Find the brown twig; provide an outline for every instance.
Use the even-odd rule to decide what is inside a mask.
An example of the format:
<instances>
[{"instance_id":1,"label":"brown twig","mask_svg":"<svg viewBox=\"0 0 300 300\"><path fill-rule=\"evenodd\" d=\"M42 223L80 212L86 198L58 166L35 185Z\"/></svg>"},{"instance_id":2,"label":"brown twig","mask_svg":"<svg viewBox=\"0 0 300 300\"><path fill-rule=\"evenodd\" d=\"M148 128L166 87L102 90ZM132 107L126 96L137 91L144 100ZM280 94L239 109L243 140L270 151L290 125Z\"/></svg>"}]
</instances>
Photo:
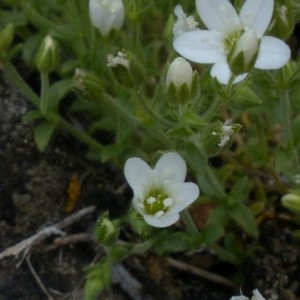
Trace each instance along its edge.
<instances>
[{"instance_id":1,"label":"brown twig","mask_svg":"<svg viewBox=\"0 0 300 300\"><path fill-rule=\"evenodd\" d=\"M78 234L68 235L55 238L52 244L50 245L48 245L42 248L41 252L48 252L53 250L59 247L65 246L66 245L79 243L86 242L92 242L96 243L94 236L92 234L84 233L80 233Z\"/></svg>"},{"instance_id":2,"label":"brown twig","mask_svg":"<svg viewBox=\"0 0 300 300\"><path fill-rule=\"evenodd\" d=\"M204 278L208 280L231 288L236 289L238 288L235 283L222 276L194 266L188 264L171 258L167 258L169 265L175 268L183 271L188 272L194 275Z\"/></svg>"},{"instance_id":3,"label":"brown twig","mask_svg":"<svg viewBox=\"0 0 300 300\"><path fill-rule=\"evenodd\" d=\"M61 221L51 226L49 226L41 230L37 233L30 237L7 249L0 253L0 260L6 257L11 256L19 257L20 254L23 253L23 257L21 261L18 265L20 265L23 260L34 247L50 236L55 235L66 235L62 230L66 227L71 225L78 221L85 216L95 211L96 207L95 206L91 206L83 209L67 217Z\"/></svg>"},{"instance_id":4,"label":"brown twig","mask_svg":"<svg viewBox=\"0 0 300 300\"><path fill-rule=\"evenodd\" d=\"M36 272L32 265L30 259L30 255L32 254L28 254L26 258L26 262L28 266L30 271L34 278L40 288L44 293L47 296L48 300L54 300L43 283L41 279Z\"/></svg>"}]
</instances>

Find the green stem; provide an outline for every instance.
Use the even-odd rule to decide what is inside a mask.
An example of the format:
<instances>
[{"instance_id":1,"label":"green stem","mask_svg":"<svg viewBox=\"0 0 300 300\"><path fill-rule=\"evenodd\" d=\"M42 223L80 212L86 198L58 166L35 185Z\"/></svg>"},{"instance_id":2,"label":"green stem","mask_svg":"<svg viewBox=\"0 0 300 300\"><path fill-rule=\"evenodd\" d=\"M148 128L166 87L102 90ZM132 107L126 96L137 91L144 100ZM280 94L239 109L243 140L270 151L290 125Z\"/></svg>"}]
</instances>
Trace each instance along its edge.
<instances>
[{"instance_id":1,"label":"green stem","mask_svg":"<svg viewBox=\"0 0 300 300\"><path fill-rule=\"evenodd\" d=\"M13 65L9 62L7 62L4 67L4 71L9 78L13 81L22 92L23 94L35 107L39 107L40 103L40 99L39 98L32 90L29 86L19 74L18 72Z\"/></svg>"},{"instance_id":2,"label":"green stem","mask_svg":"<svg viewBox=\"0 0 300 300\"><path fill-rule=\"evenodd\" d=\"M188 230L194 234L199 236L201 235L199 231L190 214L187 208L181 212L181 217L184 223L188 229Z\"/></svg>"},{"instance_id":3,"label":"green stem","mask_svg":"<svg viewBox=\"0 0 300 300\"><path fill-rule=\"evenodd\" d=\"M221 104L221 97L218 95L217 95L214 100L205 114L202 119L203 119L204 122L208 122L211 121L212 118L217 115L217 112Z\"/></svg>"},{"instance_id":4,"label":"green stem","mask_svg":"<svg viewBox=\"0 0 300 300\"><path fill-rule=\"evenodd\" d=\"M199 142L196 137L193 141L193 143L195 146L199 154L200 161L204 161L203 165L196 161L193 161L193 159L190 159L190 164L192 169L195 171L199 184L203 190L205 194L209 195L219 200L222 200L227 198L227 196L223 189L221 185L211 168L208 164L207 161L207 156L204 152Z\"/></svg>"},{"instance_id":5,"label":"green stem","mask_svg":"<svg viewBox=\"0 0 300 300\"><path fill-rule=\"evenodd\" d=\"M49 77L47 72L42 72L40 73L41 81L41 88L40 105L40 109L43 115L46 116L49 112Z\"/></svg>"},{"instance_id":6,"label":"green stem","mask_svg":"<svg viewBox=\"0 0 300 300\"><path fill-rule=\"evenodd\" d=\"M103 150L103 146L89 135L83 131L79 130L75 127L65 120L63 118L59 117L58 120L58 126L63 129L76 138L82 142L87 145L91 148L100 152Z\"/></svg>"}]
</instances>

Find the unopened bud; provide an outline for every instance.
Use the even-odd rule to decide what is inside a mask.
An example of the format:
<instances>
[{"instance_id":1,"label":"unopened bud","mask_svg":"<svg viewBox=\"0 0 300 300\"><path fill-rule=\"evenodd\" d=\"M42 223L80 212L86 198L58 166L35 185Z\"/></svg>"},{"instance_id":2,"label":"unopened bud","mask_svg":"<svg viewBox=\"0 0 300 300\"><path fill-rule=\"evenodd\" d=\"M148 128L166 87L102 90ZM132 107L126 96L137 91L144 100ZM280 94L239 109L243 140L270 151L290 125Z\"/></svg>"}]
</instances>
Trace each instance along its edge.
<instances>
[{"instance_id":1,"label":"unopened bud","mask_svg":"<svg viewBox=\"0 0 300 300\"><path fill-rule=\"evenodd\" d=\"M112 221L108 218L108 214L103 214L103 216L98 220L95 232L96 238L98 243L108 246L114 244L117 240L119 236L120 230L120 229L116 221Z\"/></svg>"},{"instance_id":2,"label":"unopened bud","mask_svg":"<svg viewBox=\"0 0 300 300\"><path fill-rule=\"evenodd\" d=\"M136 86L146 81L146 71L144 67L132 53L128 51L123 49L123 50L118 52L116 57L111 54L108 55L108 62L107 66L111 68L114 75L117 80L124 85L130 87Z\"/></svg>"},{"instance_id":3,"label":"unopened bud","mask_svg":"<svg viewBox=\"0 0 300 300\"><path fill-rule=\"evenodd\" d=\"M270 35L278 37L279 39L286 40L291 36L295 27L295 6L292 1L288 0L279 0L279 1L275 3L275 6L272 19L273 20L271 24L270 25Z\"/></svg>"},{"instance_id":4,"label":"unopened bud","mask_svg":"<svg viewBox=\"0 0 300 300\"><path fill-rule=\"evenodd\" d=\"M291 193L286 195L281 198L281 204L286 208L290 210L295 213L300 213L300 194L296 192L295 193Z\"/></svg>"},{"instance_id":5,"label":"unopened bud","mask_svg":"<svg viewBox=\"0 0 300 300\"><path fill-rule=\"evenodd\" d=\"M36 65L39 71L41 72L45 72L49 73L53 71L54 71L58 64L59 60L59 51L58 42L53 39L49 34L48 36L47 36L43 39L36 56Z\"/></svg>"},{"instance_id":6,"label":"unopened bud","mask_svg":"<svg viewBox=\"0 0 300 300\"><path fill-rule=\"evenodd\" d=\"M172 82L177 90L183 85L186 84L188 88L191 88L193 76L193 71L191 66L190 63L183 58L182 57L178 57L170 64L166 77L166 85L168 88Z\"/></svg>"},{"instance_id":7,"label":"unopened bud","mask_svg":"<svg viewBox=\"0 0 300 300\"><path fill-rule=\"evenodd\" d=\"M124 19L124 6L122 0L89 0L89 12L91 21L94 27L95 27L100 31L103 36L107 36L113 29L118 30L120 29L123 23Z\"/></svg>"},{"instance_id":8,"label":"unopened bud","mask_svg":"<svg viewBox=\"0 0 300 300\"><path fill-rule=\"evenodd\" d=\"M234 75L238 75L249 72L253 67L255 63L257 57L259 46L259 41L254 31L250 30L246 30L237 41L228 56L228 62L231 70Z\"/></svg>"},{"instance_id":9,"label":"unopened bud","mask_svg":"<svg viewBox=\"0 0 300 300\"><path fill-rule=\"evenodd\" d=\"M76 92L88 99L94 101L98 99L100 99L99 98L103 92L103 85L102 81L99 77L92 73L79 68L78 67L75 71L75 75L73 79L73 87L75 91Z\"/></svg>"}]
</instances>

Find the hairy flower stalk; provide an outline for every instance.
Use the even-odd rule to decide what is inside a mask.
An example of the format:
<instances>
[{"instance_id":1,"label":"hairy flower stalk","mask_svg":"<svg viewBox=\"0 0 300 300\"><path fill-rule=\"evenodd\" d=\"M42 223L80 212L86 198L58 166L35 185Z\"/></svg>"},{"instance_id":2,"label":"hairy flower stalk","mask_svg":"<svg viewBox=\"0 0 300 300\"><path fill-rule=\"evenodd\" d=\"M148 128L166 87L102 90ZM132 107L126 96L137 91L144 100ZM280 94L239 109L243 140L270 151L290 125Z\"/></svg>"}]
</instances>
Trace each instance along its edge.
<instances>
[{"instance_id":1,"label":"hairy flower stalk","mask_svg":"<svg viewBox=\"0 0 300 300\"><path fill-rule=\"evenodd\" d=\"M128 159L125 164L124 171L125 176L128 183L133 190L133 206L144 219L149 224L155 227L166 227L175 223L179 218L179 212L183 210L198 198L199 194L199 188L195 183L189 182L184 182L186 175L186 164L180 155L174 152L168 152L161 157L157 162L153 170L148 164L141 159L136 157Z\"/></svg>"},{"instance_id":2,"label":"hairy flower stalk","mask_svg":"<svg viewBox=\"0 0 300 300\"><path fill-rule=\"evenodd\" d=\"M184 32L174 38L174 48L180 55L194 62L201 63L213 64L211 71L211 76L216 77L219 82L227 84L232 76L235 76L234 84L244 79L249 71L254 67L260 69L276 69L280 68L287 63L291 55L289 47L282 41L274 37L264 35L271 20L274 4L274 0L246 0L238 15L232 4L227 0L196 0L196 7L201 19L209 30L199 30Z\"/></svg>"}]
</instances>

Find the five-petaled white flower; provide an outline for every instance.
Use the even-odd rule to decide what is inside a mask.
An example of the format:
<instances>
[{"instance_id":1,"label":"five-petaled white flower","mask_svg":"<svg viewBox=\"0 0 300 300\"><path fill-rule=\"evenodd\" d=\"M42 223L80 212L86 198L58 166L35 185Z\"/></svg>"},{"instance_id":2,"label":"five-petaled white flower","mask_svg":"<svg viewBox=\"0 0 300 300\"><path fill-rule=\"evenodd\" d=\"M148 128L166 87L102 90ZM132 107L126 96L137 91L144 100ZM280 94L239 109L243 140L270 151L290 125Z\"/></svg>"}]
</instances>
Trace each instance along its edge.
<instances>
[{"instance_id":1,"label":"five-petaled white flower","mask_svg":"<svg viewBox=\"0 0 300 300\"><path fill-rule=\"evenodd\" d=\"M182 56L194 62L201 63L214 64L211 71L211 76L216 77L219 82L226 84L232 75L236 76L234 83L241 81L246 77L249 70L253 67L260 69L278 69L288 62L290 55L290 49L284 42L274 37L268 36L263 36L271 20L274 4L274 0L246 0L238 15L229 0L196 0L196 7L201 19L209 30L201 30L185 32L175 38L174 43L175 50Z\"/></svg>"},{"instance_id":2,"label":"five-petaled white flower","mask_svg":"<svg viewBox=\"0 0 300 300\"><path fill-rule=\"evenodd\" d=\"M189 182L184 182L187 170L185 162L181 156L175 152L167 152L157 162L153 170L148 164L141 159L136 157L128 159L125 164L124 171L125 176L128 183L132 189L134 194L133 199L133 206L144 219L147 223L155 227L166 227L175 223L179 218L179 212L183 210L199 197L199 188L195 183Z\"/></svg>"}]
</instances>

